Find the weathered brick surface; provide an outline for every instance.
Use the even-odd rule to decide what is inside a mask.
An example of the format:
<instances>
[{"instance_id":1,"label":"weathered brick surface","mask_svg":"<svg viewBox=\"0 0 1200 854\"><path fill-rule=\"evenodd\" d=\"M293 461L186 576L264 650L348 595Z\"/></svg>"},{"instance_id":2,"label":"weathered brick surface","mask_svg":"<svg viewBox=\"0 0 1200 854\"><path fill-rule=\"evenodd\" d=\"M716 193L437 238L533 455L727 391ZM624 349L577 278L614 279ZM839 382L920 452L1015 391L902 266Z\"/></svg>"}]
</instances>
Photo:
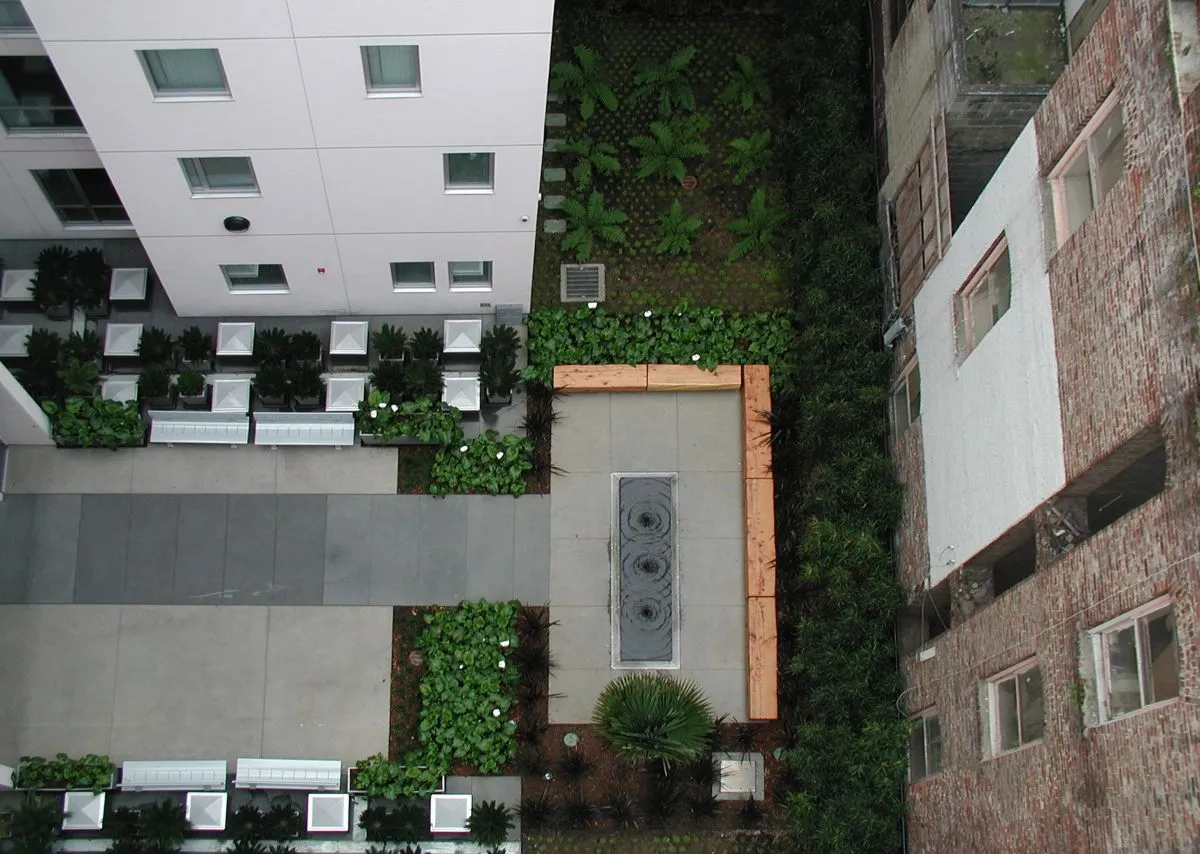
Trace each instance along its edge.
<instances>
[{"instance_id":1,"label":"weathered brick surface","mask_svg":"<svg viewBox=\"0 0 1200 854\"><path fill-rule=\"evenodd\" d=\"M904 495L901 516L897 526L899 537L899 550L897 561L901 583L911 590L923 582L927 575L929 562L926 513L926 494L924 472L922 424L918 418L902 436L894 442L892 451L898 478L904 489Z\"/></svg>"}]
</instances>

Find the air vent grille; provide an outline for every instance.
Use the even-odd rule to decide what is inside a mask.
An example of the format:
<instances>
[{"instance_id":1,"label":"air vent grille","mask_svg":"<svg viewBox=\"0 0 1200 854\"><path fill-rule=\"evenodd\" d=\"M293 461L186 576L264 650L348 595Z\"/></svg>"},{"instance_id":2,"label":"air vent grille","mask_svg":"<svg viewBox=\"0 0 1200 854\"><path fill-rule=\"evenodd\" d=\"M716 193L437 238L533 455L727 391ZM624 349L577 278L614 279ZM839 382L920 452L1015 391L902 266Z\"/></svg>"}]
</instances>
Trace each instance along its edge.
<instances>
[{"instance_id":1,"label":"air vent grille","mask_svg":"<svg viewBox=\"0 0 1200 854\"><path fill-rule=\"evenodd\" d=\"M561 302L603 302L605 293L605 268L603 264L582 264L578 265L561 265Z\"/></svg>"}]
</instances>

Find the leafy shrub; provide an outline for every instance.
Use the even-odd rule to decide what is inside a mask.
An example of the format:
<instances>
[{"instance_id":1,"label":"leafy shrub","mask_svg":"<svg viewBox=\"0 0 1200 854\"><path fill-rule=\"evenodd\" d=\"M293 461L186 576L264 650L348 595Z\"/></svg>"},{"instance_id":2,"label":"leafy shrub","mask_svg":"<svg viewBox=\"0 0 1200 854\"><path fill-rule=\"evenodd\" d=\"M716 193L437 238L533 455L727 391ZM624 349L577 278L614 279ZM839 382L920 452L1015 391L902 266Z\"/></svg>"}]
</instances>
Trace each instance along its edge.
<instances>
[{"instance_id":1,"label":"leafy shrub","mask_svg":"<svg viewBox=\"0 0 1200 854\"><path fill-rule=\"evenodd\" d=\"M39 756L21 756L18 764L15 787L30 789L90 789L97 794L111 786L116 766L104 755L88 754L74 760L64 753L58 753L51 759Z\"/></svg>"},{"instance_id":2,"label":"leafy shrub","mask_svg":"<svg viewBox=\"0 0 1200 854\"><path fill-rule=\"evenodd\" d=\"M772 162L773 154L770 148L771 134L769 130L764 130L747 137L730 140L731 153L723 162L734 169L735 173L732 180L735 185L739 185L753 175L765 171Z\"/></svg>"},{"instance_id":3,"label":"leafy shrub","mask_svg":"<svg viewBox=\"0 0 1200 854\"><path fill-rule=\"evenodd\" d=\"M303 828L302 815L293 803L274 803L263 817L262 834L264 838L272 840L288 840L298 838Z\"/></svg>"},{"instance_id":4,"label":"leafy shrub","mask_svg":"<svg viewBox=\"0 0 1200 854\"><path fill-rule=\"evenodd\" d=\"M149 849L159 854L180 850L191 823L186 819L184 805L176 801L164 800L146 805L140 808L139 826L139 835Z\"/></svg>"},{"instance_id":5,"label":"leafy shrub","mask_svg":"<svg viewBox=\"0 0 1200 854\"><path fill-rule=\"evenodd\" d=\"M137 351L140 360L144 365L163 364L173 364L175 357L175 339L166 331L156 327L149 327L144 329L139 340Z\"/></svg>"},{"instance_id":6,"label":"leafy shrub","mask_svg":"<svg viewBox=\"0 0 1200 854\"><path fill-rule=\"evenodd\" d=\"M11 820L11 839L9 843L13 854L50 854L58 836L63 818L63 812L57 801L39 797L31 792L26 794L20 805L13 812Z\"/></svg>"},{"instance_id":7,"label":"leafy shrub","mask_svg":"<svg viewBox=\"0 0 1200 854\"><path fill-rule=\"evenodd\" d=\"M439 363L431 359L423 358L415 358L407 367L403 374L402 386L404 397L411 399L417 399L423 397L440 398L443 388L443 368Z\"/></svg>"},{"instance_id":8,"label":"leafy shrub","mask_svg":"<svg viewBox=\"0 0 1200 854\"><path fill-rule=\"evenodd\" d=\"M657 65L649 62L640 63L634 77L635 89L630 97L630 103L639 103L648 99L657 100L660 117L670 116L677 108L692 112L696 109L695 98L690 81L685 72L696 56L695 46L688 46L676 52L665 62Z\"/></svg>"},{"instance_id":9,"label":"leafy shrub","mask_svg":"<svg viewBox=\"0 0 1200 854\"><path fill-rule=\"evenodd\" d=\"M571 172L574 183L574 190L579 193L585 193L591 188L596 175L613 175L619 173L620 167L616 149L613 145L603 142L594 142L589 136L578 139L568 140L562 145L561 151L575 155L576 160Z\"/></svg>"},{"instance_id":10,"label":"leafy shrub","mask_svg":"<svg viewBox=\"0 0 1200 854\"><path fill-rule=\"evenodd\" d=\"M747 207L746 215L731 222L727 227L738 239L730 252L729 260L733 261L750 254L767 255L773 251L778 232L787 219L787 214L780 208L768 203L764 189L756 190Z\"/></svg>"},{"instance_id":11,"label":"leafy shrub","mask_svg":"<svg viewBox=\"0 0 1200 854\"><path fill-rule=\"evenodd\" d=\"M36 271L31 282L31 289L33 301L39 310L46 313L53 309L68 305L71 297L71 281L74 253L69 249L60 245L53 245L40 251L36 260Z\"/></svg>"},{"instance_id":12,"label":"leafy shrub","mask_svg":"<svg viewBox=\"0 0 1200 854\"><path fill-rule=\"evenodd\" d=\"M60 406L56 401L43 401L42 408L51 419L52 436L62 444L84 447L105 447L113 449L122 446L142 444L147 426L141 417L136 404L105 400L98 397L70 397Z\"/></svg>"},{"instance_id":13,"label":"leafy shrub","mask_svg":"<svg viewBox=\"0 0 1200 854\"><path fill-rule=\"evenodd\" d=\"M320 360L323 342L318 334L310 330L304 330L293 334L289 338L288 354L291 359L300 360Z\"/></svg>"},{"instance_id":14,"label":"leafy shrub","mask_svg":"<svg viewBox=\"0 0 1200 854\"><path fill-rule=\"evenodd\" d=\"M442 355L443 341L441 333L431 328L421 327L412 335L410 351L412 356L415 360L437 360Z\"/></svg>"},{"instance_id":15,"label":"leafy shrub","mask_svg":"<svg viewBox=\"0 0 1200 854\"><path fill-rule=\"evenodd\" d=\"M684 180L687 172L686 160L707 155L710 149L699 137L709 126L707 117L693 117L687 118L678 117L668 122L652 122L649 128L650 134L631 138L628 142L640 155L635 175L639 178L654 176L664 179Z\"/></svg>"},{"instance_id":16,"label":"leafy shrub","mask_svg":"<svg viewBox=\"0 0 1200 854\"><path fill-rule=\"evenodd\" d=\"M364 791L370 796L394 800L404 797L426 797L438 787L443 774L448 772L449 766L433 767L423 763L429 761L420 751L412 751L403 762L390 760L382 753L355 762L355 787Z\"/></svg>"},{"instance_id":17,"label":"leafy shrub","mask_svg":"<svg viewBox=\"0 0 1200 854\"><path fill-rule=\"evenodd\" d=\"M627 240L626 233L620 225L628 220L628 216L620 209L606 208L603 195L597 192L592 192L586 204L570 197L564 200L561 209L567 218L568 230L563 239L562 246L563 251L575 250L577 260L583 262L590 259L597 244L625 244Z\"/></svg>"},{"instance_id":18,"label":"leafy shrub","mask_svg":"<svg viewBox=\"0 0 1200 854\"><path fill-rule=\"evenodd\" d=\"M402 362L394 361L381 361L370 374L370 384L372 388L390 396L396 400L405 398L405 385L406 367Z\"/></svg>"},{"instance_id":19,"label":"leafy shrub","mask_svg":"<svg viewBox=\"0 0 1200 854\"><path fill-rule=\"evenodd\" d=\"M772 94L765 70L758 67L747 57L739 54L735 57L736 67L728 72L728 83L721 93L720 98L723 102L738 104L743 111L751 111L757 103L768 105L772 102Z\"/></svg>"},{"instance_id":20,"label":"leafy shrub","mask_svg":"<svg viewBox=\"0 0 1200 854\"><path fill-rule=\"evenodd\" d=\"M377 354L378 358L386 360L402 359L408 347L408 337L404 330L391 324L385 323L370 334L370 342Z\"/></svg>"},{"instance_id":21,"label":"leafy shrub","mask_svg":"<svg viewBox=\"0 0 1200 854\"><path fill-rule=\"evenodd\" d=\"M683 303L673 311L612 315L602 308L540 309L531 312L528 319L528 343L529 365L523 373L524 380L551 385L554 365L567 364L696 364L710 371L722 364L771 364L773 385L786 383L791 365L783 359L795 344L796 336L791 313L784 311L734 315L715 308L691 308Z\"/></svg>"},{"instance_id":22,"label":"leafy shrub","mask_svg":"<svg viewBox=\"0 0 1200 854\"><path fill-rule=\"evenodd\" d=\"M630 673L610 682L601 693L593 713L593 724L620 754L631 760L658 760L666 769L671 763L691 761L707 752L709 734L712 728L712 710L698 684L690 680L676 680L658 673Z\"/></svg>"},{"instance_id":23,"label":"leafy shrub","mask_svg":"<svg viewBox=\"0 0 1200 854\"><path fill-rule=\"evenodd\" d=\"M609 82L608 72L598 54L586 46L578 45L573 49L578 63L556 62L551 69L549 89L580 104L580 117L586 120L593 115L597 104L601 104L611 111L617 110L618 104L617 98Z\"/></svg>"},{"instance_id":24,"label":"leafy shrub","mask_svg":"<svg viewBox=\"0 0 1200 854\"><path fill-rule=\"evenodd\" d=\"M83 362L94 361L100 357L102 346L98 333L94 330L86 329L81 333L72 331L62 346L63 355L68 359L73 358Z\"/></svg>"},{"instance_id":25,"label":"leafy shrub","mask_svg":"<svg viewBox=\"0 0 1200 854\"><path fill-rule=\"evenodd\" d=\"M439 496L472 492L477 493L521 495L526 493L525 473L531 469L532 443L529 439L513 434L501 436L496 430L489 430L461 445L446 448L438 452L433 465L430 493Z\"/></svg>"},{"instance_id":26,"label":"leafy shrub","mask_svg":"<svg viewBox=\"0 0 1200 854\"><path fill-rule=\"evenodd\" d=\"M467 824L471 841L479 845L494 846L502 844L505 840L509 831L513 826L512 812L508 807L495 801L482 801L473 806Z\"/></svg>"},{"instance_id":27,"label":"leafy shrub","mask_svg":"<svg viewBox=\"0 0 1200 854\"><path fill-rule=\"evenodd\" d=\"M180 395L187 397L195 397L204 394L206 383L205 377L199 372L189 369L185 369L179 373L176 383L176 386Z\"/></svg>"},{"instance_id":28,"label":"leafy shrub","mask_svg":"<svg viewBox=\"0 0 1200 854\"><path fill-rule=\"evenodd\" d=\"M166 397L170 394L171 376L167 367L161 364L150 364L145 366L139 375L138 386L138 397L143 400L152 400Z\"/></svg>"},{"instance_id":29,"label":"leafy shrub","mask_svg":"<svg viewBox=\"0 0 1200 854\"><path fill-rule=\"evenodd\" d=\"M680 200L674 200L669 210L658 218L658 236L659 241L655 247L656 254L691 255L692 246L699 236L697 232L703 223L700 217L685 215Z\"/></svg>"},{"instance_id":30,"label":"leafy shrub","mask_svg":"<svg viewBox=\"0 0 1200 854\"><path fill-rule=\"evenodd\" d=\"M494 355L505 355L515 357L520 347L520 339L518 331L514 327L504 324L497 324L482 335L480 346L481 358L485 360Z\"/></svg>"},{"instance_id":31,"label":"leafy shrub","mask_svg":"<svg viewBox=\"0 0 1200 854\"><path fill-rule=\"evenodd\" d=\"M389 393L373 388L367 398L360 404L356 419L360 432L372 434L383 443L399 437L406 437L426 444L449 445L461 442L462 434L459 424L462 416L459 410L440 401L428 398L392 403Z\"/></svg>"},{"instance_id":32,"label":"leafy shrub","mask_svg":"<svg viewBox=\"0 0 1200 854\"><path fill-rule=\"evenodd\" d=\"M90 397L96 394L99 384L99 370L94 361L80 362L76 357L71 357L63 367L57 373L58 379L64 394L70 396L85 396Z\"/></svg>"},{"instance_id":33,"label":"leafy shrub","mask_svg":"<svg viewBox=\"0 0 1200 854\"><path fill-rule=\"evenodd\" d=\"M184 330L179 337L178 344L184 360L191 363L207 363L213 358L214 346L212 335L201 330L199 326L194 325Z\"/></svg>"},{"instance_id":34,"label":"leafy shrub","mask_svg":"<svg viewBox=\"0 0 1200 854\"><path fill-rule=\"evenodd\" d=\"M273 327L257 331L254 337L253 350L253 358L258 365L269 364L281 364L287 360L291 351L291 336L284 330L278 327Z\"/></svg>"}]
</instances>

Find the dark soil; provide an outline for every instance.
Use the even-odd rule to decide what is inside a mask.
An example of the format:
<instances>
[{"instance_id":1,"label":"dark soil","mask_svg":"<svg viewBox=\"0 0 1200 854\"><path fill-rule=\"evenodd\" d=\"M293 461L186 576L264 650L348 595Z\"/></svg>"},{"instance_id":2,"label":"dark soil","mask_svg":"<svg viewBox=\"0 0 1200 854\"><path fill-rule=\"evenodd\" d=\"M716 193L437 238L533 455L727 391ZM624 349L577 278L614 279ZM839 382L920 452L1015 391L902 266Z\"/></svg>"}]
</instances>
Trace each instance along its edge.
<instances>
[{"instance_id":1,"label":"dark soil","mask_svg":"<svg viewBox=\"0 0 1200 854\"><path fill-rule=\"evenodd\" d=\"M401 760L406 752L417 747L420 709L419 682L423 671L417 641L425 625L423 616L430 608L398 606L393 609L391 683L388 757L394 761Z\"/></svg>"},{"instance_id":2,"label":"dark soil","mask_svg":"<svg viewBox=\"0 0 1200 854\"><path fill-rule=\"evenodd\" d=\"M428 494L431 481L433 464L439 450L437 446L419 445L398 446L397 494Z\"/></svg>"}]
</instances>

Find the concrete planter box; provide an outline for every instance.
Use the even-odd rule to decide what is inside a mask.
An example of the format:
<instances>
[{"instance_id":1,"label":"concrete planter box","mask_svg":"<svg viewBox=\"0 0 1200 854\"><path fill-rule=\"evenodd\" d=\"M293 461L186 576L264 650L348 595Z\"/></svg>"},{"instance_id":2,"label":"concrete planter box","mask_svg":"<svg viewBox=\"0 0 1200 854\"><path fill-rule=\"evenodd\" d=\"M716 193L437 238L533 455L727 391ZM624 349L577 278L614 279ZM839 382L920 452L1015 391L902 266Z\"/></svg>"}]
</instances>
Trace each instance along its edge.
<instances>
[{"instance_id":1,"label":"concrete planter box","mask_svg":"<svg viewBox=\"0 0 1200 854\"><path fill-rule=\"evenodd\" d=\"M405 436L401 436L385 441L379 440L374 434L366 433L360 433L359 436L360 441L363 446L421 446L434 447L437 443L422 442Z\"/></svg>"}]
</instances>

